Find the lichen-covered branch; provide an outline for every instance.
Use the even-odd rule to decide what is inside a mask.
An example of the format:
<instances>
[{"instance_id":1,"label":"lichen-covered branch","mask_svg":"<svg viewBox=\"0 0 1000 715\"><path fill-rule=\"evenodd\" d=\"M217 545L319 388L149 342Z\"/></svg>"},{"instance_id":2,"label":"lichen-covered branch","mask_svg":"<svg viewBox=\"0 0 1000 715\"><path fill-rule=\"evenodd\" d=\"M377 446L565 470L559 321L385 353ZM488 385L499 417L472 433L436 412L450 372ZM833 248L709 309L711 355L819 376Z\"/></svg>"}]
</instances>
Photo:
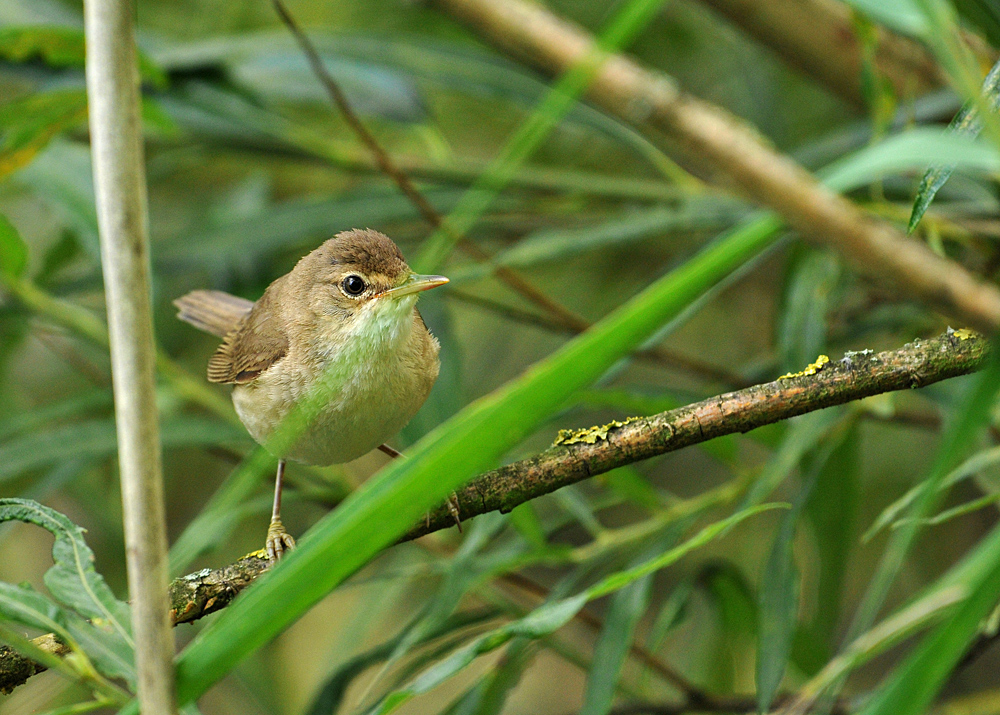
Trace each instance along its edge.
<instances>
[{"instance_id":1,"label":"lichen-covered branch","mask_svg":"<svg viewBox=\"0 0 1000 715\"><path fill-rule=\"evenodd\" d=\"M848 353L839 361L818 360L801 372L651 416L638 417L586 429L561 431L555 445L536 455L481 475L456 493L456 505L463 521L491 511L509 512L518 505L558 489L619 467L734 433L742 433L806 413L888 392L916 388L981 369L988 355L989 341L969 330L950 331L931 340L917 340L897 350L878 353L867 351ZM245 588L268 569L268 561L262 552L257 552L220 569L206 569L174 580L169 588L170 614L173 624L191 622L227 606ZM443 506L400 539L405 541L454 526L454 515ZM39 670L27 668L23 658L0 649L0 690L19 684L12 680L16 667L27 677Z\"/></svg>"},{"instance_id":2,"label":"lichen-covered branch","mask_svg":"<svg viewBox=\"0 0 1000 715\"><path fill-rule=\"evenodd\" d=\"M769 144L753 128L721 108L684 93L670 76L647 69L623 55L608 55L596 73L587 95L594 103L656 139L664 136L672 149L682 151L687 162L698 166L718 183L728 186L763 206L771 208L810 241L825 245L841 253L859 270L882 281L893 283L913 296L978 329L993 333L1000 325L1000 290L968 273L961 265L933 253L926 245L909 239L891 224L870 217L850 201L822 185L809 171ZM428 0L429 4L453 15L494 45L556 76L564 73L595 51L595 38L580 27L550 12L543 5L525 0Z\"/></svg>"},{"instance_id":3,"label":"lichen-covered branch","mask_svg":"<svg viewBox=\"0 0 1000 715\"><path fill-rule=\"evenodd\" d=\"M462 519L492 511L508 512L520 504L611 469L730 434L745 432L809 412L887 392L920 387L981 368L990 345L986 339L968 331L951 331L934 339L917 341L897 350L873 354L849 353L843 360L823 365L810 374L801 374L731 392L653 416L629 419L623 423L562 434L557 444L532 457L512 463L482 475L457 492L457 505ZM440 508L403 538L408 540L455 524L449 509Z\"/></svg>"}]
</instances>

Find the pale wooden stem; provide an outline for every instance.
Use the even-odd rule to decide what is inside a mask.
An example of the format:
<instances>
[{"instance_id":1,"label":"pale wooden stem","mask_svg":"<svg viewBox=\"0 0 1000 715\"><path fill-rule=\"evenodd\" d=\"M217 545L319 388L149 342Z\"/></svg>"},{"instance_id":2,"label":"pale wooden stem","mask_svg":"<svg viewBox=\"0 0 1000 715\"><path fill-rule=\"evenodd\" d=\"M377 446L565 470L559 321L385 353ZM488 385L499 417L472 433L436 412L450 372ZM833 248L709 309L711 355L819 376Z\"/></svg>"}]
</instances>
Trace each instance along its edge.
<instances>
[{"instance_id":1,"label":"pale wooden stem","mask_svg":"<svg viewBox=\"0 0 1000 715\"><path fill-rule=\"evenodd\" d=\"M87 48L86 68L94 174L109 327L122 492L128 577L136 653L140 709L146 715L169 715L176 713L173 665L174 648L166 592L168 580L161 455L155 395L155 349L153 341L145 179L140 117L140 97L134 30L133 0L86 0L85 9Z\"/></svg>"}]
</instances>

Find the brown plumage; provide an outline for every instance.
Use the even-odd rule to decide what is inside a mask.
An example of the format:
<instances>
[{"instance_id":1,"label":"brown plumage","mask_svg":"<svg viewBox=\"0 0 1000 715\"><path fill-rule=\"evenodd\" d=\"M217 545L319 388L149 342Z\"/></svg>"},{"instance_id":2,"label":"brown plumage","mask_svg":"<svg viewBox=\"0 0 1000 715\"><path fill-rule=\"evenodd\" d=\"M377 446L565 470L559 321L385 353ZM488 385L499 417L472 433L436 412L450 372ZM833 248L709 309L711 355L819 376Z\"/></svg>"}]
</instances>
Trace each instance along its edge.
<instances>
[{"instance_id":1,"label":"brown plumage","mask_svg":"<svg viewBox=\"0 0 1000 715\"><path fill-rule=\"evenodd\" d=\"M240 419L258 442L267 446L272 432L298 402L313 392L318 378L324 375L324 407L293 443L281 448L273 521L267 548L279 554L291 541L278 521L283 458L323 465L352 460L375 448L404 426L425 400L438 374L438 343L428 331L414 305L419 292L448 282L441 276L415 276L392 240L373 230L353 230L338 234L301 259L289 273L274 281L255 304L219 291L194 291L176 301L180 319L225 339L208 362L208 380L233 385L233 402Z\"/></svg>"}]
</instances>

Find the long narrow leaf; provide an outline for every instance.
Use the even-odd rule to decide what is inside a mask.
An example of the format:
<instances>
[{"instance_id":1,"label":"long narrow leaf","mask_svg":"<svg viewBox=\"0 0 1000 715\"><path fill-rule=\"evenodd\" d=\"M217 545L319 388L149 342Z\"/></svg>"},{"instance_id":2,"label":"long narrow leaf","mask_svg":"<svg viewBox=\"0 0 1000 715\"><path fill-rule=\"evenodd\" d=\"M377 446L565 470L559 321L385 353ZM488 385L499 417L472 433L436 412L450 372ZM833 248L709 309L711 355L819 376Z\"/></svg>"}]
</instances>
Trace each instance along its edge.
<instances>
[{"instance_id":1,"label":"long narrow leaf","mask_svg":"<svg viewBox=\"0 0 1000 715\"><path fill-rule=\"evenodd\" d=\"M690 539L674 548L635 567L610 575L581 593L574 596L546 603L523 618L500 627L480 637L448 658L425 671L403 688L388 695L372 712L381 715L387 715L409 700L436 687L466 667L481 655L500 647L515 637L535 639L551 634L570 621L587 602L622 589L675 562L691 551L724 534L738 523L753 515L781 505L766 505L743 510L728 518L706 527Z\"/></svg>"},{"instance_id":2,"label":"long narrow leaf","mask_svg":"<svg viewBox=\"0 0 1000 715\"><path fill-rule=\"evenodd\" d=\"M908 233L913 231L929 207L940 188L945 184L955 169L955 165L950 163L930 167L924 175L918 188L908 225ZM982 123L979 119L976 105L969 103L957 114L949 125L949 130L957 134L972 137L978 136L982 129ZM982 92L989 106L994 110L1000 107L1000 61L997 61L983 82Z\"/></svg>"}]
</instances>

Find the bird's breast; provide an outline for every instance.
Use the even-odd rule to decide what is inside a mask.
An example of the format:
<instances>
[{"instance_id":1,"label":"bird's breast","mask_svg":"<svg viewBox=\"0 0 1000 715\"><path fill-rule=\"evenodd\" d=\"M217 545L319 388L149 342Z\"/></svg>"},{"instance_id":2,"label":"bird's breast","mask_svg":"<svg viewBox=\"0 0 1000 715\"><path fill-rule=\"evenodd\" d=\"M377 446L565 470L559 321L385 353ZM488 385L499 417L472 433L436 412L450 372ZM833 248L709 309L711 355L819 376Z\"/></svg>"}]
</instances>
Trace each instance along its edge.
<instances>
[{"instance_id":1,"label":"bird's breast","mask_svg":"<svg viewBox=\"0 0 1000 715\"><path fill-rule=\"evenodd\" d=\"M414 321L404 333L397 335L376 332L367 340L363 337L320 349L307 345L293 345L288 354L251 383L236 386L233 391L234 407L254 439L265 445L271 434L297 403L316 400L320 406L315 418L307 425L299 438L279 456L310 464L324 465L349 461L360 457L394 436L412 417L424 402L438 374L438 345L414 312Z\"/></svg>"}]
</instances>

